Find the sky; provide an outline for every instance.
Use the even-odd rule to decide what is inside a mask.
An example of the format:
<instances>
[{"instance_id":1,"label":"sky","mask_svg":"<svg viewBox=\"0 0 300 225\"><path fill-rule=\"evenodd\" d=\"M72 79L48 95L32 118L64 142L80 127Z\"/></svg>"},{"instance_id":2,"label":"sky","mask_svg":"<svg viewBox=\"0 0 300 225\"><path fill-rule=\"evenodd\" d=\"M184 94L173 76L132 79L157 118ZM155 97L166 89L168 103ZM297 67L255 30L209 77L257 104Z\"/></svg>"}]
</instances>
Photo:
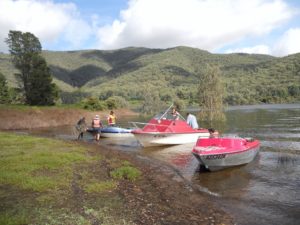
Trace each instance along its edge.
<instances>
[{"instance_id":1,"label":"sky","mask_svg":"<svg viewBox=\"0 0 300 225\"><path fill-rule=\"evenodd\" d=\"M9 30L18 30L24 32L30 32L39 38L44 50L61 51L91 49L108 50L128 47L167 48L179 46L187 46L206 50L212 53L231 53L236 52L266 54L280 57L300 52L300 0L0 0L0 52L9 52L5 40L8 36Z\"/></svg>"}]
</instances>

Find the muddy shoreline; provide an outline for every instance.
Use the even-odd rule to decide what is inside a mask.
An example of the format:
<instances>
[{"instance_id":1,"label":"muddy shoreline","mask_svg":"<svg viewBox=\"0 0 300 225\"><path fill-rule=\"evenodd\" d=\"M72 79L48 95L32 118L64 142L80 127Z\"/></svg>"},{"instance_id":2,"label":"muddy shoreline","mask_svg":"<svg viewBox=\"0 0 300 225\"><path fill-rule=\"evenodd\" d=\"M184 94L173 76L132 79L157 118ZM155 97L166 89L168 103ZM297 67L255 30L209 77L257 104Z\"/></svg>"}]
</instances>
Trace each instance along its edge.
<instances>
[{"instance_id":1,"label":"muddy shoreline","mask_svg":"<svg viewBox=\"0 0 300 225\"><path fill-rule=\"evenodd\" d=\"M118 191L125 200L129 210L135 212L138 219L134 222L137 224L157 224L182 225L201 224L208 225L221 224L225 225L234 224L232 217L216 206L214 197L200 191L195 187L183 179L178 179L178 175L174 173L165 173L171 168L161 169L168 166L160 162L147 159L138 155L127 152L122 152L101 146L101 148L95 148L108 158L112 158L116 157L120 159L129 161L143 172L143 178L133 183L125 180L119 184ZM84 145L94 147L94 144L86 143L81 143Z\"/></svg>"},{"instance_id":2,"label":"muddy shoreline","mask_svg":"<svg viewBox=\"0 0 300 225\"><path fill-rule=\"evenodd\" d=\"M135 182L131 182L127 180L120 182L117 190L120 196L124 199L127 208L123 210L120 214L128 212L134 214L135 224L140 224L185 225L198 224L211 225L220 224L227 225L234 224L233 218L217 206L214 197L200 191L191 184L183 179L178 179L178 174L174 173L165 173L168 169L161 169L168 166L161 162L150 160L138 154L133 154L129 152L122 152L93 143L89 143L74 141L74 143L86 146L95 151L99 151L107 158L117 158L123 160L127 160L142 171L142 178ZM51 108L42 110L33 108L26 110L17 110L9 109L0 109L0 130L34 129L40 127L47 127L74 124L81 116L85 116L87 120L92 119L96 113L103 117L109 112L89 112L84 110L64 109ZM76 190L74 198L79 200L84 198L84 194L80 190ZM119 110L116 114L123 115L137 115L128 110ZM105 170L109 171L104 161L100 164ZM78 211L80 211L80 203L78 203Z\"/></svg>"}]
</instances>

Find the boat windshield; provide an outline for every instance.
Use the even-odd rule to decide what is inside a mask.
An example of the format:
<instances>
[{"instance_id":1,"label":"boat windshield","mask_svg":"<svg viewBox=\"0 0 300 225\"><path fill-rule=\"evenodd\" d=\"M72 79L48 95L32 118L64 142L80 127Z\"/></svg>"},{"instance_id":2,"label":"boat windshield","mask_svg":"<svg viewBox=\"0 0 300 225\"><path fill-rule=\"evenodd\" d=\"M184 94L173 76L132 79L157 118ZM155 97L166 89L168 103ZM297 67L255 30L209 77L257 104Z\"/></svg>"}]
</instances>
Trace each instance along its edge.
<instances>
[{"instance_id":1,"label":"boat windshield","mask_svg":"<svg viewBox=\"0 0 300 225\"><path fill-rule=\"evenodd\" d=\"M172 108L170 107L165 111L161 112L154 116L153 118L157 120L174 120L174 117L172 113ZM180 114L179 113L178 119L181 120L185 120L185 118Z\"/></svg>"}]
</instances>

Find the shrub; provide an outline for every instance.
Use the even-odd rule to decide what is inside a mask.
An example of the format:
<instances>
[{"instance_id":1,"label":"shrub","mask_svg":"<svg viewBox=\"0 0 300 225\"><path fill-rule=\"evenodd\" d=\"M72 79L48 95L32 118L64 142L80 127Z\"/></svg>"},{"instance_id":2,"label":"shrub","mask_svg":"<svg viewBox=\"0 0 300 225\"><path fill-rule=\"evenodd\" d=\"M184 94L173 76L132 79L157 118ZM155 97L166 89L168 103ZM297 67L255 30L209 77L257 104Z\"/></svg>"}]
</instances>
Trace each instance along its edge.
<instances>
[{"instance_id":1,"label":"shrub","mask_svg":"<svg viewBox=\"0 0 300 225\"><path fill-rule=\"evenodd\" d=\"M109 97L105 102L109 110L110 109L124 108L128 107L128 103L123 97L119 96L111 96L113 97Z\"/></svg>"},{"instance_id":2,"label":"shrub","mask_svg":"<svg viewBox=\"0 0 300 225\"><path fill-rule=\"evenodd\" d=\"M105 103L102 102L96 98L92 97L88 97L90 98L85 99L82 104L83 104L83 108L89 110L96 111L101 110L99 111L106 109L106 107Z\"/></svg>"},{"instance_id":3,"label":"shrub","mask_svg":"<svg viewBox=\"0 0 300 225\"><path fill-rule=\"evenodd\" d=\"M294 97L299 96L300 94L300 86L294 85L290 85L292 86L288 86L288 91L289 95L293 96Z\"/></svg>"}]
</instances>

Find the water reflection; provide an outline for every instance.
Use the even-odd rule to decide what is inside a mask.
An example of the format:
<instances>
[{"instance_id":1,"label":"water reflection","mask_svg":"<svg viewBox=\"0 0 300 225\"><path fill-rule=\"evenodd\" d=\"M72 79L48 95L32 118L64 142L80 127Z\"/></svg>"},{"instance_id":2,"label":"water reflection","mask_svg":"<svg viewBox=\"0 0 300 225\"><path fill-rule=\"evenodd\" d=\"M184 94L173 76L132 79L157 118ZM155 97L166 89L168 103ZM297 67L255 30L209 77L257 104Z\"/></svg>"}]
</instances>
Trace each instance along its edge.
<instances>
[{"instance_id":1,"label":"water reflection","mask_svg":"<svg viewBox=\"0 0 300 225\"><path fill-rule=\"evenodd\" d=\"M278 167L291 167L291 166L293 167L297 165L299 163L298 158L291 154L282 153L278 155L277 163Z\"/></svg>"},{"instance_id":2,"label":"water reflection","mask_svg":"<svg viewBox=\"0 0 300 225\"><path fill-rule=\"evenodd\" d=\"M140 150L142 148L138 142L134 137L129 137L127 138L101 138L100 143L100 144L109 148L113 148L117 150L125 151L136 152Z\"/></svg>"},{"instance_id":3,"label":"water reflection","mask_svg":"<svg viewBox=\"0 0 300 225\"><path fill-rule=\"evenodd\" d=\"M142 154L147 155L147 156L157 160L163 161L165 163L170 166L171 169L178 171L180 171L181 176L188 180L190 180L193 175L193 174L198 163L194 157L191 153L194 143L188 143L190 144L181 145L177 145L166 147L156 147L146 148L142 149L141 155Z\"/></svg>"},{"instance_id":4,"label":"water reflection","mask_svg":"<svg viewBox=\"0 0 300 225\"><path fill-rule=\"evenodd\" d=\"M248 169L244 166L235 167L220 171L211 173L209 172L200 173L196 171L193 177L193 182L206 188L211 192L216 193L220 196L225 197L229 197L233 199L240 199L243 194L245 194L248 185L251 179L251 174Z\"/></svg>"}]
</instances>

